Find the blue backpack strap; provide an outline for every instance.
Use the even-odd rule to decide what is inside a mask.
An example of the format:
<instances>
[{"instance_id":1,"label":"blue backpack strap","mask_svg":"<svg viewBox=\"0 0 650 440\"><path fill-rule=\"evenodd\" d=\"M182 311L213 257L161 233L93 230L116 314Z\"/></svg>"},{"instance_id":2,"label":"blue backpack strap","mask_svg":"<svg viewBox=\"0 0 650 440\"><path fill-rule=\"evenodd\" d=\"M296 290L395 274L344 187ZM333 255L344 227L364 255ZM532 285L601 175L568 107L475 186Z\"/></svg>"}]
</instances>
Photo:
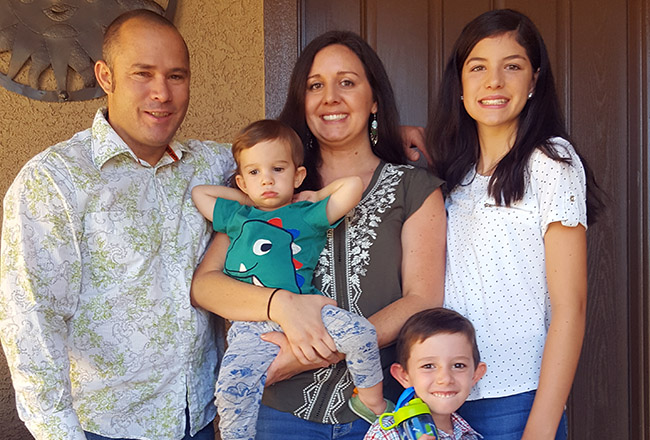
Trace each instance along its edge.
<instances>
[{"instance_id":1,"label":"blue backpack strap","mask_svg":"<svg viewBox=\"0 0 650 440\"><path fill-rule=\"evenodd\" d=\"M403 391L398 400L395 407L395 411L396 411L406 405L411 400L415 397L415 394L414 387L409 387Z\"/></svg>"}]
</instances>

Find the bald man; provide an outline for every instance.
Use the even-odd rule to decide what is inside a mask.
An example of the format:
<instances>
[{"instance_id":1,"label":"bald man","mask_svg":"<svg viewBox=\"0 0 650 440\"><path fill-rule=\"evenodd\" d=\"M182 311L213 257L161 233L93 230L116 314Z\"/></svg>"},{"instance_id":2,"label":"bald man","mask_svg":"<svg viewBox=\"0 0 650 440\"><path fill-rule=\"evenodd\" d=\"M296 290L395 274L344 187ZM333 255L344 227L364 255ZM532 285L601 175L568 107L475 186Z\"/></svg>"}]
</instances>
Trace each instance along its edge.
<instances>
[{"instance_id":1,"label":"bald man","mask_svg":"<svg viewBox=\"0 0 650 440\"><path fill-rule=\"evenodd\" d=\"M95 76L108 97L107 107L97 111L92 127L38 154L23 167L5 197L0 271L0 332L15 388L19 415L36 439L150 439L154 440L215 439L212 424L215 414L213 395L222 341L213 315L190 306L191 277L211 237L211 228L191 202L191 188L198 184L221 184L235 167L228 146L211 142L173 140L188 108L190 69L187 45L173 24L151 11L137 10L118 17L105 32L103 59L95 64Z\"/></svg>"}]
</instances>

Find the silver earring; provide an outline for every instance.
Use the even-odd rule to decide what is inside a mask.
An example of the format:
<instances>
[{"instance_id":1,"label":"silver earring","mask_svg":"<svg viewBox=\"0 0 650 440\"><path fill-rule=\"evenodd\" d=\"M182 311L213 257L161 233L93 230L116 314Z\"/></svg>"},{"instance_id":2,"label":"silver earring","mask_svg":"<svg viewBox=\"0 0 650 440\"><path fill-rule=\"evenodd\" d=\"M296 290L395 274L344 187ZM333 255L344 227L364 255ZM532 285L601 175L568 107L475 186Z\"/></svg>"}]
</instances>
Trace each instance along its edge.
<instances>
[{"instance_id":1,"label":"silver earring","mask_svg":"<svg viewBox=\"0 0 650 440\"><path fill-rule=\"evenodd\" d=\"M529 92L528 97L528 99L531 99L533 95L533 92Z\"/></svg>"},{"instance_id":2,"label":"silver earring","mask_svg":"<svg viewBox=\"0 0 650 440\"><path fill-rule=\"evenodd\" d=\"M373 146L376 146L378 141L378 133L377 129L378 125L377 120L377 114L373 112L372 116L372 120L370 126L370 140Z\"/></svg>"},{"instance_id":3,"label":"silver earring","mask_svg":"<svg viewBox=\"0 0 650 440\"><path fill-rule=\"evenodd\" d=\"M460 97L461 102L462 101L464 101L464 97L462 94Z\"/></svg>"}]
</instances>

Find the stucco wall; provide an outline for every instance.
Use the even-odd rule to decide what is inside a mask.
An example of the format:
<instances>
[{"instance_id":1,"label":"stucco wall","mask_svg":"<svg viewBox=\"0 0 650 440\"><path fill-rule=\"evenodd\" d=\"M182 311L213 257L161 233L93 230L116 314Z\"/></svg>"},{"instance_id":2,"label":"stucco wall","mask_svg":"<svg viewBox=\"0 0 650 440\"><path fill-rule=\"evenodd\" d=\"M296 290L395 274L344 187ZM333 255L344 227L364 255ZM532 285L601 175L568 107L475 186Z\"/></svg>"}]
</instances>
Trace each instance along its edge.
<instances>
[{"instance_id":1,"label":"stucco wall","mask_svg":"<svg viewBox=\"0 0 650 440\"><path fill-rule=\"evenodd\" d=\"M174 21L184 36L190 49L192 74L191 101L188 113L179 133L179 137L230 141L238 129L248 122L264 116L264 75L263 0L180 0ZM104 98L91 101L56 104L35 101L0 88L0 151L2 155L0 162L0 195L3 196L16 174L27 160L50 145L68 138L73 134L89 126L97 108L105 103ZM6 440L31 438L16 415L13 394L4 356L0 356L0 415L1 437Z\"/></svg>"}]
</instances>

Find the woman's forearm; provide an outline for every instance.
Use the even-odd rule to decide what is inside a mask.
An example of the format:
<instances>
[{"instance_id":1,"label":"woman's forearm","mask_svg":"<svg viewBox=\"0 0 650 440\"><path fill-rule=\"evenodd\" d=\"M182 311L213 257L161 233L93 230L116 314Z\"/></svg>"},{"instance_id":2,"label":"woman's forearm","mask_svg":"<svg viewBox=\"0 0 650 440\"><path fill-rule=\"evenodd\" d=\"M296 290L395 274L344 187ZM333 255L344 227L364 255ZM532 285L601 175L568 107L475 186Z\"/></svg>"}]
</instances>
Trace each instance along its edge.
<instances>
[{"instance_id":1,"label":"woman's forearm","mask_svg":"<svg viewBox=\"0 0 650 440\"><path fill-rule=\"evenodd\" d=\"M394 343L401 328L408 318L420 311L435 307L440 307L443 303L428 295L411 294L405 297L403 297L383 308L368 318L368 319L375 327L377 334L378 344L380 348L387 346Z\"/></svg>"},{"instance_id":2,"label":"woman's forearm","mask_svg":"<svg viewBox=\"0 0 650 440\"><path fill-rule=\"evenodd\" d=\"M334 342L322 323L321 310L326 304L335 305L335 301L321 295L300 295L284 290L262 287L232 279L222 272L229 240L225 234L218 234L213 241L194 275L191 292L192 304L200 307L231 320L248 321L262 321L270 319L279 324L286 335L292 350L301 363L306 364L333 357L336 350Z\"/></svg>"},{"instance_id":3,"label":"woman's forearm","mask_svg":"<svg viewBox=\"0 0 650 440\"><path fill-rule=\"evenodd\" d=\"M196 271L192 282L191 295L192 304L231 320L252 321L259 321L266 320L266 308L272 289L263 288L239 281L231 278L222 272L229 241L225 234L217 234Z\"/></svg>"},{"instance_id":4,"label":"woman's forearm","mask_svg":"<svg viewBox=\"0 0 650 440\"><path fill-rule=\"evenodd\" d=\"M386 346L394 342L401 328L408 318L419 311L434 307L439 307L443 305L446 244L446 217L441 190L439 189L429 195L420 208L407 219L403 226L401 235L402 247L402 298L383 308L368 319L376 326L379 347Z\"/></svg>"}]
</instances>

